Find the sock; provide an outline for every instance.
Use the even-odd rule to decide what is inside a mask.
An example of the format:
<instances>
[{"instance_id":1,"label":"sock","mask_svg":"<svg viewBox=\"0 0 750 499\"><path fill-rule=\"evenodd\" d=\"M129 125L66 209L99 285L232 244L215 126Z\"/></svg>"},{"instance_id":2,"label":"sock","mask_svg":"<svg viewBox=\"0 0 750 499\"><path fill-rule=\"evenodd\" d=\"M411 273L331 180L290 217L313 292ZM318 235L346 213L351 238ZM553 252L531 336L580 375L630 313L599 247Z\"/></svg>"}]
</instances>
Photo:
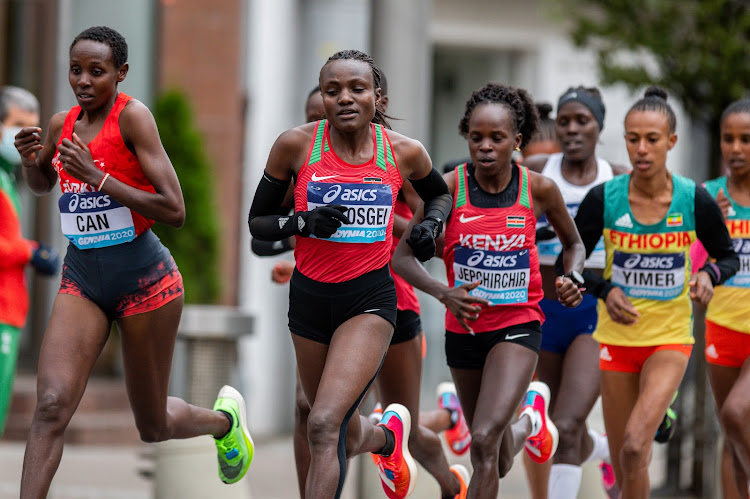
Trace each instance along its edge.
<instances>
[{"instance_id":1,"label":"sock","mask_svg":"<svg viewBox=\"0 0 750 499\"><path fill-rule=\"evenodd\" d=\"M553 464L550 471L548 486L548 499L576 499L580 488L582 473L582 467L569 464Z\"/></svg>"},{"instance_id":2,"label":"sock","mask_svg":"<svg viewBox=\"0 0 750 499\"><path fill-rule=\"evenodd\" d=\"M229 421L229 429L226 433L219 437L213 437L217 440L220 440L225 437L230 432L231 432L234 422L233 418L231 414L225 411L221 410L218 411L220 412L226 416Z\"/></svg>"},{"instance_id":3,"label":"sock","mask_svg":"<svg viewBox=\"0 0 750 499\"><path fill-rule=\"evenodd\" d=\"M519 417L519 421L523 415L527 415L531 423L531 431L529 437L537 436L542 427L541 420L541 414L530 406L525 408Z\"/></svg>"},{"instance_id":4,"label":"sock","mask_svg":"<svg viewBox=\"0 0 750 499\"><path fill-rule=\"evenodd\" d=\"M591 461L600 461L602 460L610 462L608 441L606 436L599 433L595 430L589 428L588 433L593 442L593 446L591 454L585 459L584 463Z\"/></svg>"},{"instance_id":5,"label":"sock","mask_svg":"<svg viewBox=\"0 0 750 499\"><path fill-rule=\"evenodd\" d=\"M375 453L387 457L391 455L395 448L395 437L392 431L384 425L378 425L383 429L385 434L386 442L384 446L381 450Z\"/></svg>"},{"instance_id":6,"label":"sock","mask_svg":"<svg viewBox=\"0 0 750 499\"><path fill-rule=\"evenodd\" d=\"M444 409L449 412L450 416L451 425L450 425L449 429L451 429L455 427L459 420L459 414L457 410L448 408Z\"/></svg>"}]
</instances>

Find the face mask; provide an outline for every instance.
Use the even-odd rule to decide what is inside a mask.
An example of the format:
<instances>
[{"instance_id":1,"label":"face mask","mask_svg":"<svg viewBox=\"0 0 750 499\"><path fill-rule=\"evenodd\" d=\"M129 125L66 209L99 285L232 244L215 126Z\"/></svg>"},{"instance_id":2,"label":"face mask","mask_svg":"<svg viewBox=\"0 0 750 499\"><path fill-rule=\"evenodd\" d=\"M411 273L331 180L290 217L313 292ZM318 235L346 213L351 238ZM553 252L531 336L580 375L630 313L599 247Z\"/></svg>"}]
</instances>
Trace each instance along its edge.
<instances>
[{"instance_id":1,"label":"face mask","mask_svg":"<svg viewBox=\"0 0 750 499\"><path fill-rule=\"evenodd\" d=\"M20 165L22 161L21 157L14 145L15 136L21 129L21 127L2 127L2 135L0 138L0 164L6 170L11 171L16 167Z\"/></svg>"}]
</instances>

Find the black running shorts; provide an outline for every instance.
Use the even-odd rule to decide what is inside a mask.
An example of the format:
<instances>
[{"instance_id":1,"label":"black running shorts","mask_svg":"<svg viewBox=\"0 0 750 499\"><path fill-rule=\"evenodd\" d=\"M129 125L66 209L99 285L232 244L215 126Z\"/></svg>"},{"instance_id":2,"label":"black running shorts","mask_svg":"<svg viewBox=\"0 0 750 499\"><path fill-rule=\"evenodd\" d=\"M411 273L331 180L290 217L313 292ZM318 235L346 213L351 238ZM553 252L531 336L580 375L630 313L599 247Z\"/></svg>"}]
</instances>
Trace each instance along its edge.
<instances>
[{"instance_id":1,"label":"black running shorts","mask_svg":"<svg viewBox=\"0 0 750 499\"><path fill-rule=\"evenodd\" d=\"M479 333L473 335L466 333L457 333L446 331L445 349L448 366L457 369L482 369L485 363L486 358L492 348L497 344L503 342L509 342L519 344L532 350L539 354L542 338L541 326L539 321L532 321L492 331Z\"/></svg>"},{"instance_id":2,"label":"black running shorts","mask_svg":"<svg viewBox=\"0 0 750 499\"><path fill-rule=\"evenodd\" d=\"M79 249L70 242L64 261L61 284L59 293L77 296L90 300L106 313L109 320L113 320L158 309L183 294L182 278L169 251L150 229L129 242L104 248L88 249Z\"/></svg>"},{"instance_id":3,"label":"black running shorts","mask_svg":"<svg viewBox=\"0 0 750 499\"><path fill-rule=\"evenodd\" d=\"M419 314L412 310L398 310L397 313L396 325L391 342L392 345L409 341L417 337L422 330L421 322Z\"/></svg>"},{"instance_id":4,"label":"black running shorts","mask_svg":"<svg viewBox=\"0 0 750 499\"><path fill-rule=\"evenodd\" d=\"M324 344L329 344L336 329L347 320L362 314L369 313L382 317L395 327L397 318L397 301L395 287L387 265L379 269L369 272L349 281L338 283L324 283L308 278L295 269L290 282L288 319L290 331L294 334Z\"/></svg>"}]
</instances>

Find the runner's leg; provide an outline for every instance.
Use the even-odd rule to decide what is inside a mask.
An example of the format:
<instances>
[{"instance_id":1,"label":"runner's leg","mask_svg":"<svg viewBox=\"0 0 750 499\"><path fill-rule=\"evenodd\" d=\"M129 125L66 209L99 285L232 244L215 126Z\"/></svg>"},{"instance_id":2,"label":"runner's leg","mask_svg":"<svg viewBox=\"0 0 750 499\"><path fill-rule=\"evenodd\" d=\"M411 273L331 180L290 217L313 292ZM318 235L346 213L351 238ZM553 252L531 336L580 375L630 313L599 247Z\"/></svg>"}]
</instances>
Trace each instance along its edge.
<instances>
[{"instance_id":1,"label":"runner's leg","mask_svg":"<svg viewBox=\"0 0 750 499\"><path fill-rule=\"evenodd\" d=\"M55 299L40 351L37 379L37 402L26 446L21 483L20 498L45 498L62 456L64 433L84 393L91 371L109 336L110 323L103 311L88 299L66 294L58 294Z\"/></svg>"},{"instance_id":2,"label":"runner's leg","mask_svg":"<svg viewBox=\"0 0 750 499\"><path fill-rule=\"evenodd\" d=\"M385 431L375 426L365 417L359 415L357 408L365 393L377 374L391 338L393 326L383 318L372 314L362 314L348 320L338 327L333 336L329 346L297 335L292 335L296 353L299 372L305 394L311 403L311 410L308 420L308 434L311 456L306 488L306 497L338 497L342 489L346 471L346 458L365 452L377 452L386 445Z\"/></svg>"}]
</instances>

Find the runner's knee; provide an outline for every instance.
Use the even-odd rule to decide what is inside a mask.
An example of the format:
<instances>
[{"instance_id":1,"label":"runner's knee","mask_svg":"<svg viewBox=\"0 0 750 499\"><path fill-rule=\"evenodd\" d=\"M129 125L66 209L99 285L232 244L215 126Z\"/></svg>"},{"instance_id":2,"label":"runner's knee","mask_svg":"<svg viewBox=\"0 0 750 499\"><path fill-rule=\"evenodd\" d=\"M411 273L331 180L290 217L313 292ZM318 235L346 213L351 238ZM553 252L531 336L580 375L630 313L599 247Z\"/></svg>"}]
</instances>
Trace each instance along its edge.
<instances>
[{"instance_id":1,"label":"runner's knee","mask_svg":"<svg viewBox=\"0 0 750 499\"><path fill-rule=\"evenodd\" d=\"M338 443L341 425L341 418L334 415L332 411L324 409L319 410L310 411L307 422L308 439L310 444L311 451L317 451L324 448L337 447Z\"/></svg>"},{"instance_id":2,"label":"runner's knee","mask_svg":"<svg viewBox=\"0 0 750 499\"><path fill-rule=\"evenodd\" d=\"M651 451L651 443L652 439L648 439L636 434L625 432L621 453L621 463L624 470L633 472L647 466L648 457Z\"/></svg>"},{"instance_id":3,"label":"runner's knee","mask_svg":"<svg viewBox=\"0 0 750 499\"><path fill-rule=\"evenodd\" d=\"M748 425L747 427L748 416L744 410L736 404L732 404L731 401L727 401L722 408L719 415L721 424L728 438L735 441L742 441L748 432Z\"/></svg>"},{"instance_id":4,"label":"runner's knee","mask_svg":"<svg viewBox=\"0 0 750 499\"><path fill-rule=\"evenodd\" d=\"M73 414L74 410L73 404L66 400L61 391L53 388L49 388L42 391L37 401L37 405L34 414L34 422L42 424L47 427L51 427L52 431L58 431L62 432L68 424Z\"/></svg>"},{"instance_id":5,"label":"runner's knee","mask_svg":"<svg viewBox=\"0 0 750 499\"><path fill-rule=\"evenodd\" d=\"M303 394L300 398L299 393L295 400L295 410L296 422L306 424L310 413L310 407L306 398Z\"/></svg>"},{"instance_id":6,"label":"runner's knee","mask_svg":"<svg viewBox=\"0 0 750 499\"><path fill-rule=\"evenodd\" d=\"M580 420L577 418L569 416L562 417L553 419L559 433L559 444L555 456L555 461L560 463L560 461L572 464L579 464L582 460L582 456L580 456L581 448L581 441L582 433L586 431L585 420Z\"/></svg>"},{"instance_id":7,"label":"runner's knee","mask_svg":"<svg viewBox=\"0 0 750 499\"><path fill-rule=\"evenodd\" d=\"M483 428L479 427L470 433L472 437L471 451L472 463L475 468L478 466L483 467L494 466L494 462L498 459L501 432L497 429L493 428Z\"/></svg>"}]
</instances>

